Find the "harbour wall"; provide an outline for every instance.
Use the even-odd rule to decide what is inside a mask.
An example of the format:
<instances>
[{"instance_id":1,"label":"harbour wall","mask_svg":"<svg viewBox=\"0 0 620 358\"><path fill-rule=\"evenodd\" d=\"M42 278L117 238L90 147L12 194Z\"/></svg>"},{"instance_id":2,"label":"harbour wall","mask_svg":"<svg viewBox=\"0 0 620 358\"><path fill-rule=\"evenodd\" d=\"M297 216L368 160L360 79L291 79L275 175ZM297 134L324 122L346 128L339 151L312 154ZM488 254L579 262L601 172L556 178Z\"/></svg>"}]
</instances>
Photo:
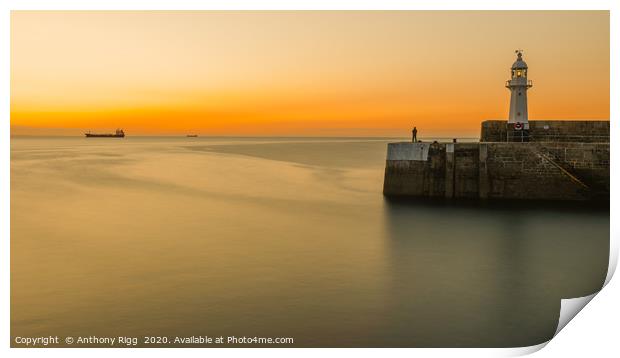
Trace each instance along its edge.
<instances>
[{"instance_id":1,"label":"harbour wall","mask_svg":"<svg viewBox=\"0 0 620 358\"><path fill-rule=\"evenodd\" d=\"M436 198L558 200L609 200L609 162L610 158L609 143L572 142L558 141L556 142L532 142L526 143L512 142L450 143L417 143L405 142L388 144L388 148L383 191L386 196L403 196Z\"/></svg>"},{"instance_id":2,"label":"harbour wall","mask_svg":"<svg viewBox=\"0 0 620 358\"><path fill-rule=\"evenodd\" d=\"M575 142L598 143L609 143L610 125L610 121L594 120L529 120L528 140L531 142ZM482 122L480 142L496 142L517 141L522 131L515 131L508 128L506 120L488 120Z\"/></svg>"}]
</instances>

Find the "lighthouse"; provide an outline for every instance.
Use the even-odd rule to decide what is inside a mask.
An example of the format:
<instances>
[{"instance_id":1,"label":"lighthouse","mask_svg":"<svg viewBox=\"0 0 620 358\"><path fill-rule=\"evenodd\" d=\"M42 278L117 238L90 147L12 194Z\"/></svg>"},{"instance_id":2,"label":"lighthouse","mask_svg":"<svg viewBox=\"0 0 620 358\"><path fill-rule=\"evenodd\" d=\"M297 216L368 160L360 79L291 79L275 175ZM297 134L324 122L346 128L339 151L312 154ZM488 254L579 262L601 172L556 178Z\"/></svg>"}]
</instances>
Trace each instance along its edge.
<instances>
[{"instance_id":1,"label":"lighthouse","mask_svg":"<svg viewBox=\"0 0 620 358\"><path fill-rule=\"evenodd\" d=\"M521 49L514 52L517 54L517 58L511 67L511 79L506 82L505 87L509 89L511 93L509 117L508 121L509 127L515 130L529 130L527 100L527 91L532 85L532 81L527 78L528 67L526 63L523 59L523 54Z\"/></svg>"}]
</instances>

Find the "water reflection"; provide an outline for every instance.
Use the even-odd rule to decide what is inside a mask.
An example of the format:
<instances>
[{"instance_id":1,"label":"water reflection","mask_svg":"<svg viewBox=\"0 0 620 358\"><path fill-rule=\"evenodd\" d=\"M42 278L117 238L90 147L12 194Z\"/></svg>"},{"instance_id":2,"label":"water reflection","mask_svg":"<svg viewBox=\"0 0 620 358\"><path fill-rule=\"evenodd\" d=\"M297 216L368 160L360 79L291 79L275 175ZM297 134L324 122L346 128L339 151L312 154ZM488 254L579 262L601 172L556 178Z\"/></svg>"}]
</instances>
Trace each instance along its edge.
<instances>
[{"instance_id":1,"label":"water reflection","mask_svg":"<svg viewBox=\"0 0 620 358\"><path fill-rule=\"evenodd\" d=\"M391 313L400 317L386 320L399 325L389 329L402 335L394 341L405 342L407 336L416 346L435 347L443 346L464 347L488 346L495 347L534 345L551 338L557 325L561 298L585 296L600 289L606 275L608 252L608 219L605 212L593 212L555 208L534 209L527 207L452 205L386 200L384 205L389 263L391 274L390 297Z\"/></svg>"},{"instance_id":2,"label":"water reflection","mask_svg":"<svg viewBox=\"0 0 620 358\"><path fill-rule=\"evenodd\" d=\"M206 335L291 336L298 347L507 346L535 344L554 332L560 298L587 295L600 287L607 267L609 212L536 208L479 207L384 201L381 193L386 140L334 140L170 138L126 138L122 141L89 141L82 138L48 139L11 139L11 332L13 336L80 335L159 335L176 336Z\"/></svg>"}]
</instances>

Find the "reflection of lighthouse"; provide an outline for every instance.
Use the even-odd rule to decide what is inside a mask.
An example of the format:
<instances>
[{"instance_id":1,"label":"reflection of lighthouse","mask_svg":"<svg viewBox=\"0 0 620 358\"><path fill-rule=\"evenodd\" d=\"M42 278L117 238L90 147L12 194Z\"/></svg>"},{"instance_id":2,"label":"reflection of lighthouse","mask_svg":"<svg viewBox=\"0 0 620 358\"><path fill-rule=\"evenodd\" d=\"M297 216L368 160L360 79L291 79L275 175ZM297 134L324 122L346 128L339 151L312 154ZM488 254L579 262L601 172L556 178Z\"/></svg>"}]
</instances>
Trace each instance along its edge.
<instances>
[{"instance_id":1,"label":"reflection of lighthouse","mask_svg":"<svg viewBox=\"0 0 620 358\"><path fill-rule=\"evenodd\" d=\"M526 63L522 60L522 51L517 49L517 59L513 64L511 68L511 79L506 82L506 87L511 91L510 108L508 123L513 124L515 129L529 129L528 119L527 96L527 91L532 85L532 81L527 79L527 72L528 68Z\"/></svg>"}]
</instances>

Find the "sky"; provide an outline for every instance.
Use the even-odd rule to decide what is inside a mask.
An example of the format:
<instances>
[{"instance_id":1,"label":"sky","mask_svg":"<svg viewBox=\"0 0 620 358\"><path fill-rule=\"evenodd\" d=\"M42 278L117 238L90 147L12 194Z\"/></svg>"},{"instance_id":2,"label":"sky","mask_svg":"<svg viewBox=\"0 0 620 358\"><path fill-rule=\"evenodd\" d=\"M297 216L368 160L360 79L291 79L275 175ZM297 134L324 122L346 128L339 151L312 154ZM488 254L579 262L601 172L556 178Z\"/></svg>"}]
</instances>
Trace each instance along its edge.
<instances>
[{"instance_id":1,"label":"sky","mask_svg":"<svg viewBox=\"0 0 620 358\"><path fill-rule=\"evenodd\" d=\"M77 135L86 131L111 132L120 127L129 135L180 135L185 134L259 136L409 136L412 126L418 127L418 136L478 137L483 119L507 119L510 93L504 86L517 49L522 49L534 86L528 91L529 119L609 119L610 63L609 11L216 11L12 11L11 16L11 130L13 135Z\"/></svg>"}]
</instances>

